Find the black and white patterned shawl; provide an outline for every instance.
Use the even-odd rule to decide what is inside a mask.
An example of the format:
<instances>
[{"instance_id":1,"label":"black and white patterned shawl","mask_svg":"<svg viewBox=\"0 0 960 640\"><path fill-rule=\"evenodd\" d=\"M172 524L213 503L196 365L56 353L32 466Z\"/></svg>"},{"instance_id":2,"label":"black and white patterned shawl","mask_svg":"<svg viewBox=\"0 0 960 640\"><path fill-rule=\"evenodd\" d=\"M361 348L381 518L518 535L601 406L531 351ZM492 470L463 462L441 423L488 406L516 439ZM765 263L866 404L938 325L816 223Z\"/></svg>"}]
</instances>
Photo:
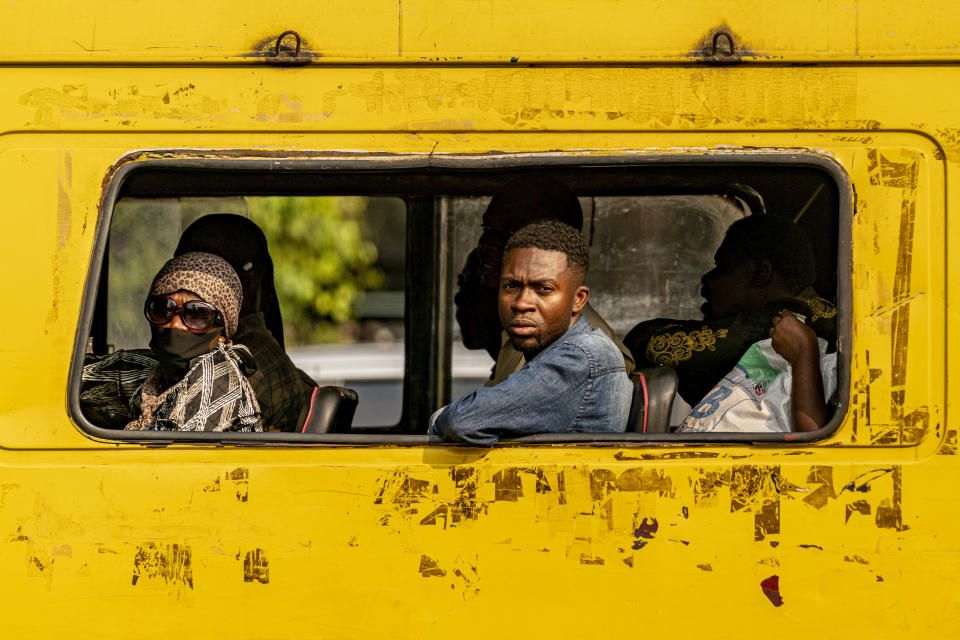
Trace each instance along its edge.
<instances>
[{"instance_id":1,"label":"black and white patterned shawl","mask_svg":"<svg viewBox=\"0 0 960 640\"><path fill-rule=\"evenodd\" d=\"M149 350L121 351L84 366L81 387L81 405L87 418L100 426L130 430L229 431L241 432L262 431L259 405L246 377L256 369L254 358L245 346L221 343L210 352L193 359L186 376L170 388L160 389L160 378L157 362Z\"/></svg>"},{"instance_id":2,"label":"black and white patterned shawl","mask_svg":"<svg viewBox=\"0 0 960 640\"><path fill-rule=\"evenodd\" d=\"M253 356L245 346L220 344L210 352L194 359L186 376L172 387L164 391L158 389L159 373L155 368L143 384L140 394L134 396L132 408L137 417L124 428L130 430L222 431L262 431L259 405L246 377L255 369Z\"/></svg>"},{"instance_id":3,"label":"black and white patterned shawl","mask_svg":"<svg viewBox=\"0 0 960 640\"><path fill-rule=\"evenodd\" d=\"M81 377L80 392L80 402L84 415L95 425L106 428L121 429L134 418L131 406L133 398L138 395L142 386L153 368L159 363L149 348L136 350L122 350L105 356L86 355Z\"/></svg>"}]
</instances>

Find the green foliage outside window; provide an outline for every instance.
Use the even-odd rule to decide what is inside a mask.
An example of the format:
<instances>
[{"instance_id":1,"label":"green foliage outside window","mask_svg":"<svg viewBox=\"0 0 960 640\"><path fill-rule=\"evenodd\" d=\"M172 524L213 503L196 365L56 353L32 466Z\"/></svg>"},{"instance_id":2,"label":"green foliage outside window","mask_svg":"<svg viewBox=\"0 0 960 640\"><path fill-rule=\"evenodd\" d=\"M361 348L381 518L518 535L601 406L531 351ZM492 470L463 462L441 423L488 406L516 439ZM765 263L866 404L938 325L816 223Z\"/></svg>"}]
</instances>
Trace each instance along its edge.
<instances>
[{"instance_id":1,"label":"green foliage outside window","mask_svg":"<svg viewBox=\"0 0 960 640\"><path fill-rule=\"evenodd\" d=\"M249 216L265 232L275 267L275 280L289 345L348 341L355 328L355 310L365 291L381 289L384 279L384 273L375 266L377 250L366 224L367 198L358 197L246 197Z\"/></svg>"}]
</instances>

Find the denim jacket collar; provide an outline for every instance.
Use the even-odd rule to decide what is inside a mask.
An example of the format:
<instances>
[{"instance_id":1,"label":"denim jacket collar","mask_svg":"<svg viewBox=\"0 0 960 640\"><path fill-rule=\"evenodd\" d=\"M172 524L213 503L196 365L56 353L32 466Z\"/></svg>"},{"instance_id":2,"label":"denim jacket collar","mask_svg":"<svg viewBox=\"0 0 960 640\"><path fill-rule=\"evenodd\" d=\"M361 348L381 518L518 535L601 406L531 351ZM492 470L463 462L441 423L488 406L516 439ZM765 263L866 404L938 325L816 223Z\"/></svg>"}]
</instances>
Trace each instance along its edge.
<instances>
[{"instance_id":1,"label":"denim jacket collar","mask_svg":"<svg viewBox=\"0 0 960 640\"><path fill-rule=\"evenodd\" d=\"M535 360L548 351L554 349L557 345L578 335L585 333L592 328L581 313L575 322L569 327L567 331L552 342L533 358L531 361Z\"/></svg>"}]
</instances>

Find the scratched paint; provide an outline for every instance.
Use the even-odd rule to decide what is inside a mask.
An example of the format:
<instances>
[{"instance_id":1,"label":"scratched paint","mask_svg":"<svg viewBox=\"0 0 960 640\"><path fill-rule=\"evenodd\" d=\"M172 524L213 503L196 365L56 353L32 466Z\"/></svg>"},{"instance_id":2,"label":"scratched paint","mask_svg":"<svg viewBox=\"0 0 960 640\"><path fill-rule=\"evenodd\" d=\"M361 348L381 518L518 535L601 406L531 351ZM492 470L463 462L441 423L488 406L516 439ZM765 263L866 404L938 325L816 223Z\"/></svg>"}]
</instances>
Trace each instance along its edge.
<instances>
[{"instance_id":1,"label":"scratched paint","mask_svg":"<svg viewBox=\"0 0 960 640\"><path fill-rule=\"evenodd\" d=\"M660 615L643 617L644 633L691 633L711 638L719 627L749 638L773 632L788 638L854 628L863 636L942 637L957 627L955 543L944 532L956 527L956 421L949 409L960 388L945 366L960 356L951 334L957 226L946 224L956 188L945 179L960 163L959 122L948 107L956 80L952 3L920 11L891 4L751 11L714 3L658 8L668 20L651 20L650 7L620 5L614 20L573 7L479 3L454 20L439 3L361 4L345 12L246 6L180 6L181 24L70 5L36 29L20 3L2 9L0 58L32 63L42 45L46 64L0 68L9 101L0 110L5 217L1 242L7 299L33 301L42 314L39 326L0 316L4 368L0 369L0 586L9 636L130 635L130 629L256 637L394 637L589 636L636 634L638 612L657 599ZM842 258L853 266L847 339L851 392L845 422L820 443L761 446L669 445L510 447L484 451L417 446L259 448L119 445L85 436L65 413L68 367L105 189L118 167L148 159L268 159L292 167L298 158L371 153L389 160L537 153L586 157L668 155L683 159L774 151L831 159L849 178L856 198ZM304 68L266 68L259 57L285 26L299 30L317 56ZM724 24L747 61L733 68L701 65L708 34ZM688 598L661 598L663 593L722 593L724 598L700 598L691 617ZM790 67L794 60L855 59L866 64ZM930 54L952 64L900 66ZM303 593L322 606L289 612ZM775 625L769 616L792 612L791 625ZM525 66L537 60L562 60L564 65ZM636 24L658 24L639 38Z\"/></svg>"},{"instance_id":2,"label":"scratched paint","mask_svg":"<svg viewBox=\"0 0 960 640\"><path fill-rule=\"evenodd\" d=\"M192 562L192 552L190 546L178 544L168 544L160 545L150 542L139 546L133 558L133 572L131 580L131 584L135 586L152 581L161 581L175 590L179 593L185 588L190 590L194 589Z\"/></svg>"},{"instance_id":3,"label":"scratched paint","mask_svg":"<svg viewBox=\"0 0 960 640\"><path fill-rule=\"evenodd\" d=\"M762 592L770 601L775 607L783 606L784 602L780 592L778 575L774 575L764 579L761 583Z\"/></svg>"},{"instance_id":4,"label":"scratched paint","mask_svg":"<svg viewBox=\"0 0 960 640\"><path fill-rule=\"evenodd\" d=\"M268 584L270 580L269 564L266 552L262 549L258 548L248 552L244 555L243 568L243 582L257 582L261 584Z\"/></svg>"}]
</instances>

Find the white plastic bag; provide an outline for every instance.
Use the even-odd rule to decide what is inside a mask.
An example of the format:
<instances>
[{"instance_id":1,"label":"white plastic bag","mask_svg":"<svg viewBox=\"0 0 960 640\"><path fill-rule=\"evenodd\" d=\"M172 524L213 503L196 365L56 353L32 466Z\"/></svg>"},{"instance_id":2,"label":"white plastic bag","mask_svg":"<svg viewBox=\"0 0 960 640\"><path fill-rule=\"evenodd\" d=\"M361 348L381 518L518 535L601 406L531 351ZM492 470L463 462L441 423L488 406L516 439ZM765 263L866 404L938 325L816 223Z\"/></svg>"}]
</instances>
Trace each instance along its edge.
<instances>
[{"instance_id":1,"label":"white plastic bag","mask_svg":"<svg viewBox=\"0 0 960 640\"><path fill-rule=\"evenodd\" d=\"M791 405L792 371L786 360L774 351L771 339L765 339L751 345L734 368L693 409L678 428L679 432L791 432ZM827 342L818 338L820 353L820 367L824 385L824 398L829 399L837 388L836 353L825 354Z\"/></svg>"}]
</instances>

